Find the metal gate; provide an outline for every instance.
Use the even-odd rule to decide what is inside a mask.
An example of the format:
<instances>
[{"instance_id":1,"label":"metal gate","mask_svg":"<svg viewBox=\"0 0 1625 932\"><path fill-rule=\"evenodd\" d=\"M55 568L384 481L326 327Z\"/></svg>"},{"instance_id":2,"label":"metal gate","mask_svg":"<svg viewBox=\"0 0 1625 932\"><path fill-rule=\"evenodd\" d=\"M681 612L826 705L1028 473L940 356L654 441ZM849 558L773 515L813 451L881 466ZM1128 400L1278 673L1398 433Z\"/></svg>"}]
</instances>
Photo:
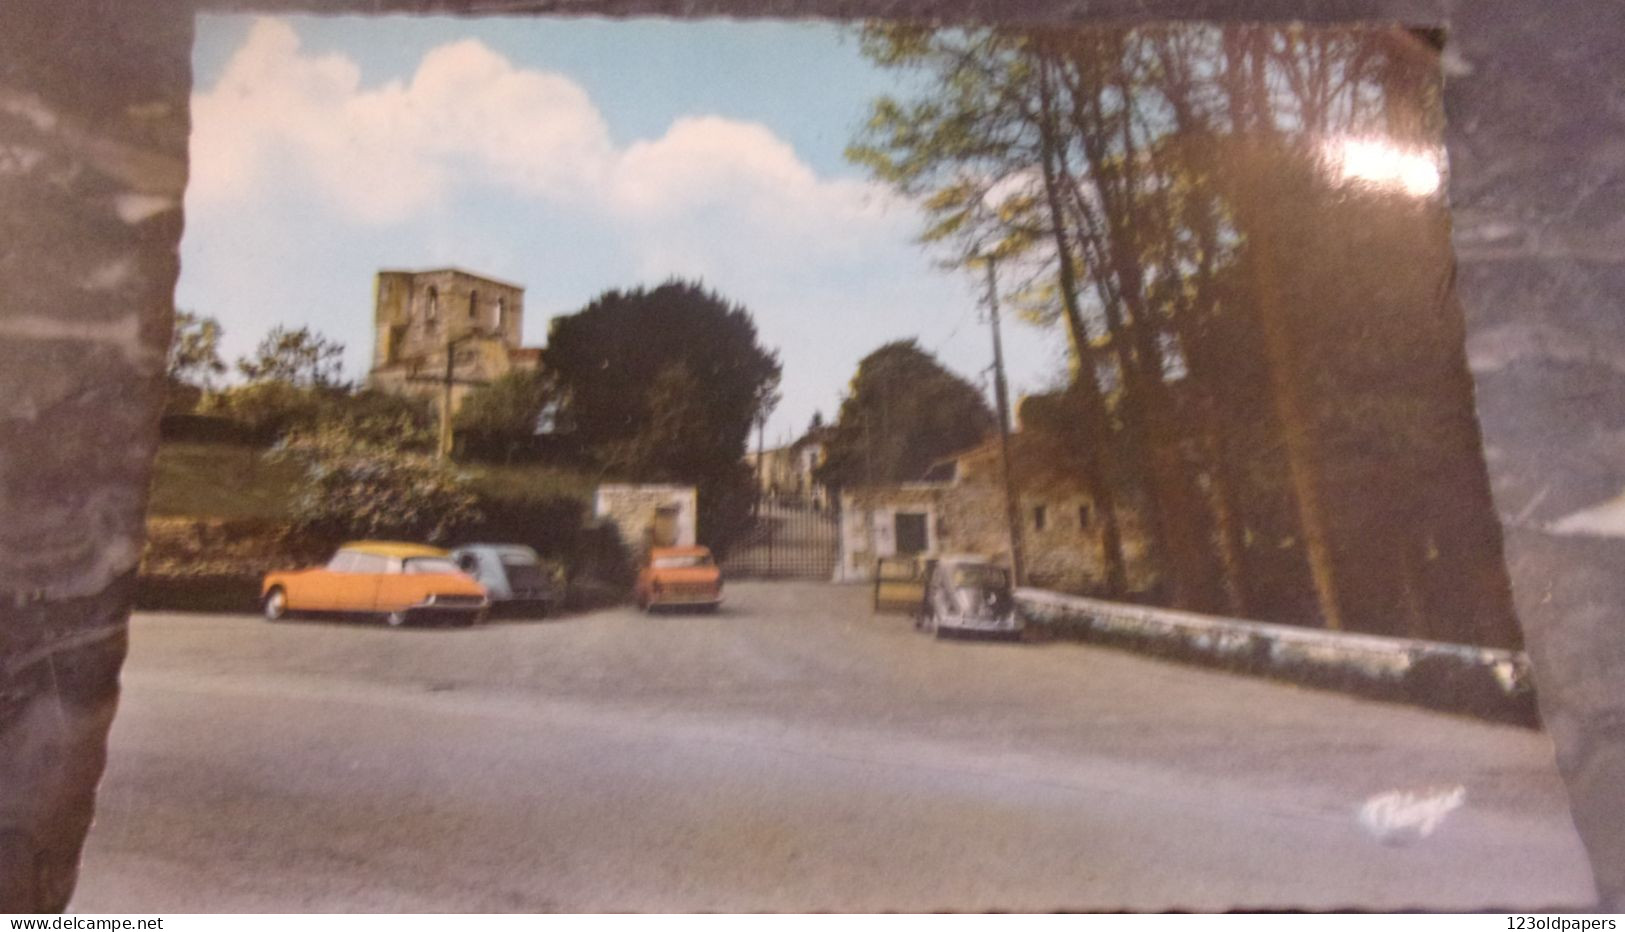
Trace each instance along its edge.
<instances>
[{"instance_id":1,"label":"metal gate","mask_svg":"<svg viewBox=\"0 0 1625 932\"><path fill-rule=\"evenodd\" d=\"M721 565L726 576L772 578L813 578L827 581L832 578L838 561L839 517L832 509L818 507L816 503L805 499L780 499L760 503L752 526L729 550Z\"/></svg>"}]
</instances>

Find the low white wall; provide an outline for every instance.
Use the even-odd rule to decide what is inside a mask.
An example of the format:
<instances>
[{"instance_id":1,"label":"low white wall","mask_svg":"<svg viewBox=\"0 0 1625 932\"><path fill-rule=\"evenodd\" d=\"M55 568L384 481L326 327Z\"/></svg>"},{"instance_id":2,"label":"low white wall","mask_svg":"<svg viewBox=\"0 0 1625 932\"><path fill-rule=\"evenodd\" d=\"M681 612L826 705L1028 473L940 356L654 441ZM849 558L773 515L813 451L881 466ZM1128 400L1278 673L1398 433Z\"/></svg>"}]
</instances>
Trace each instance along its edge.
<instances>
[{"instance_id":1,"label":"low white wall","mask_svg":"<svg viewBox=\"0 0 1625 932\"><path fill-rule=\"evenodd\" d=\"M1099 600L1022 587L1016 594L1023 616L1033 625L1083 640L1129 647L1148 653L1304 683L1524 723L1534 724L1533 685L1525 653L1437 642L1328 631Z\"/></svg>"},{"instance_id":2,"label":"low white wall","mask_svg":"<svg viewBox=\"0 0 1625 932\"><path fill-rule=\"evenodd\" d=\"M662 508L672 508L677 512L675 545L691 546L696 542L697 526L697 492L693 486L658 485L604 484L597 488L594 501L595 518L615 524L625 544L635 552L641 552L654 525L657 513Z\"/></svg>"}]
</instances>

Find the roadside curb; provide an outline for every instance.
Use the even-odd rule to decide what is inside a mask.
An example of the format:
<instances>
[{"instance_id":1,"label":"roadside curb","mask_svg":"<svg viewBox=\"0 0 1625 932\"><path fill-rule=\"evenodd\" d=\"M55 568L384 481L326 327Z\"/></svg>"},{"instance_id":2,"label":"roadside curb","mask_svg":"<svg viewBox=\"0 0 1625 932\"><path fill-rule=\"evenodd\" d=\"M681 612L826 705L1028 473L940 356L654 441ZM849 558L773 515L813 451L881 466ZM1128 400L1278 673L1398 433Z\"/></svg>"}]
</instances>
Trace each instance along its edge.
<instances>
[{"instance_id":1,"label":"roadside curb","mask_svg":"<svg viewBox=\"0 0 1625 932\"><path fill-rule=\"evenodd\" d=\"M1035 629L1058 638L1124 648L1152 656L1362 696L1536 728L1540 727L1528 659L1523 652L1428 641L1319 630L1099 600L1022 587L1015 593L1020 612Z\"/></svg>"},{"instance_id":2,"label":"roadside curb","mask_svg":"<svg viewBox=\"0 0 1625 932\"><path fill-rule=\"evenodd\" d=\"M263 574L215 573L209 574L174 575L146 574L138 577L132 608L139 611L172 611L240 614L257 614L260 610L260 588ZM581 614L629 603L625 588L589 579L581 579L569 584L548 615L553 618Z\"/></svg>"},{"instance_id":3,"label":"roadside curb","mask_svg":"<svg viewBox=\"0 0 1625 932\"><path fill-rule=\"evenodd\" d=\"M242 614L259 612L262 574L212 573L208 574L142 574L137 579L133 608L140 611L183 611Z\"/></svg>"}]
</instances>

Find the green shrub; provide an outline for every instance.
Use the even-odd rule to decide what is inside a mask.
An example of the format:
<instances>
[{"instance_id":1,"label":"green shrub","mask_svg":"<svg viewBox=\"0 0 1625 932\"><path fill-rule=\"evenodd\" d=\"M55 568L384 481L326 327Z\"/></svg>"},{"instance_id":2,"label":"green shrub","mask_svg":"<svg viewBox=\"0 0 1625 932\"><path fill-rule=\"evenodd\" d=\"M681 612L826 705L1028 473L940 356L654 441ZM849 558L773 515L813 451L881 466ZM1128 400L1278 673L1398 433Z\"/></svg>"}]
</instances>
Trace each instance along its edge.
<instances>
[{"instance_id":1,"label":"green shrub","mask_svg":"<svg viewBox=\"0 0 1625 932\"><path fill-rule=\"evenodd\" d=\"M327 396L318 415L318 424L341 426L363 443L426 452L435 447L437 420L432 404L423 399L403 397L371 389L364 389L351 393Z\"/></svg>"},{"instance_id":2,"label":"green shrub","mask_svg":"<svg viewBox=\"0 0 1625 932\"><path fill-rule=\"evenodd\" d=\"M200 413L228 418L239 424L262 442L268 442L290 431L313 428L317 424L324 405L323 390L299 387L284 382L268 381L228 388L208 395L200 406Z\"/></svg>"},{"instance_id":3,"label":"green shrub","mask_svg":"<svg viewBox=\"0 0 1625 932\"><path fill-rule=\"evenodd\" d=\"M467 477L430 456L367 442L343 424L326 424L311 430L294 432L285 437L270 451L271 458L296 462L304 469L305 483L293 501L291 510L295 527L305 532L331 537L365 538L388 537L435 541L444 540L454 528L473 526L482 516Z\"/></svg>"},{"instance_id":4,"label":"green shrub","mask_svg":"<svg viewBox=\"0 0 1625 932\"><path fill-rule=\"evenodd\" d=\"M201 407L206 414L233 421L249 436L267 444L292 432L308 432L324 426L336 426L368 444L426 451L434 445L436 420L431 405L421 399L401 397L371 389L352 391L343 387L301 386L279 381L265 381L230 388L207 396Z\"/></svg>"}]
</instances>

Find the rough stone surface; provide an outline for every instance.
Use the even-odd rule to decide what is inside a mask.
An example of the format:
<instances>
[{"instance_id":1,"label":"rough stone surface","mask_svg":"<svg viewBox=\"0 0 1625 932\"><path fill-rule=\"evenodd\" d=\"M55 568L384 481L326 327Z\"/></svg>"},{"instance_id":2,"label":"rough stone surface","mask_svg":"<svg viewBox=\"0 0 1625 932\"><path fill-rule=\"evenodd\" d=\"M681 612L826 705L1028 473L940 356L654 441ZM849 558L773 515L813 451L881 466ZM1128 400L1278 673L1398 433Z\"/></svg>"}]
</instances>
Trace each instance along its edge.
<instances>
[{"instance_id":1,"label":"rough stone surface","mask_svg":"<svg viewBox=\"0 0 1625 932\"><path fill-rule=\"evenodd\" d=\"M1257 20L1324 22L1386 21L1429 26L1444 22L1452 0L199 0L199 9L215 12L257 12L378 14L501 15L547 14L629 16L717 16L855 19L861 18L936 19L1038 23L1097 21L1126 22L1178 19Z\"/></svg>"},{"instance_id":2,"label":"rough stone surface","mask_svg":"<svg viewBox=\"0 0 1625 932\"><path fill-rule=\"evenodd\" d=\"M925 514L927 552L977 554L1010 565L1010 530L1002 468L997 444L986 444L955 458L952 479L854 488L842 492L841 554L837 567L840 581L870 580L878 559L896 554L895 521L897 513ZM1057 482L1018 457L1014 458L1026 584L1041 588L1080 593L1098 591L1105 576L1098 508L1075 474ZM1124 506L1118 513L1131 589L1144 589L1155 580L1138 514Z\"/></svg>"},{"instance_id":3,"label":"rough stone surface","mask_svg":"<svg viewBox=\"0 0 1625 932\"><path fill-rule=\"evenodd\" d=\"M0 673L0 911L61 910L71 893L113 712L160 404L185 187L191 19L176 3L132 4L76 0L64 3L25 2L0 5L0 399Z\"/></svg>"},{"instance_id":4,"label":"rough stone surface","mask_svg":"<svg viewBox=\"0 0 1625 932\"><path fill-rule=\"evenodd\" d=\"M693 486L604 484L596 490L593 516L614 526L625 544L636 554L645 554L650 546L691 546L696 543L697 521L697 493Z\"/></svg>"},{"instance_id":5,"label":"rough stone surface","mask_svg":"<svg viewBox=\"0 0 1625 932\"><path fill-rule=\"evenodd\" d=\"M477 385L487 384L516 369L534 368L538 351L521 349L524 288L453 268L418 272L380 271L376 277L374 362L367 380L369 386L391 393L440 400L447 368L447 346L453 344L451 401L454 412Z\"/></svg>"},{"instance_id":6,"label":"rough stone surface","mask_svg":"<svg viewBox=\"0 0 1625 932\"><path fill-rule=\"evenodd\" d=\"M1625 539L1596 533L1561 534L1553 525L1614 498L1625 488L1625 174L1625 66L1618 53L1625 29L1617 4L1559 0L1547 4L1460 3L1453 15L1446 104L1460 288L1487 459L1505 535L1507 561L1543 716L1571 791L1575 819L1591 855L1604 908L1625 909L1625 664Z\"/></svg>"},{"instance_id":7,"label":"rough stone surface","mask_svg":"<svg viewBox=\"0 0 1625 932\"><path fill-rule=\"evenodd\" d=\"M1404 638L1335 632L1077 597L1027 587L1016 592L1021 614L1046 635L1127 648L1154 656L1384 700L1404 702L1529 726L1537 724L1528 659L1524 652Z\"/></svg>"}]
</instances>

